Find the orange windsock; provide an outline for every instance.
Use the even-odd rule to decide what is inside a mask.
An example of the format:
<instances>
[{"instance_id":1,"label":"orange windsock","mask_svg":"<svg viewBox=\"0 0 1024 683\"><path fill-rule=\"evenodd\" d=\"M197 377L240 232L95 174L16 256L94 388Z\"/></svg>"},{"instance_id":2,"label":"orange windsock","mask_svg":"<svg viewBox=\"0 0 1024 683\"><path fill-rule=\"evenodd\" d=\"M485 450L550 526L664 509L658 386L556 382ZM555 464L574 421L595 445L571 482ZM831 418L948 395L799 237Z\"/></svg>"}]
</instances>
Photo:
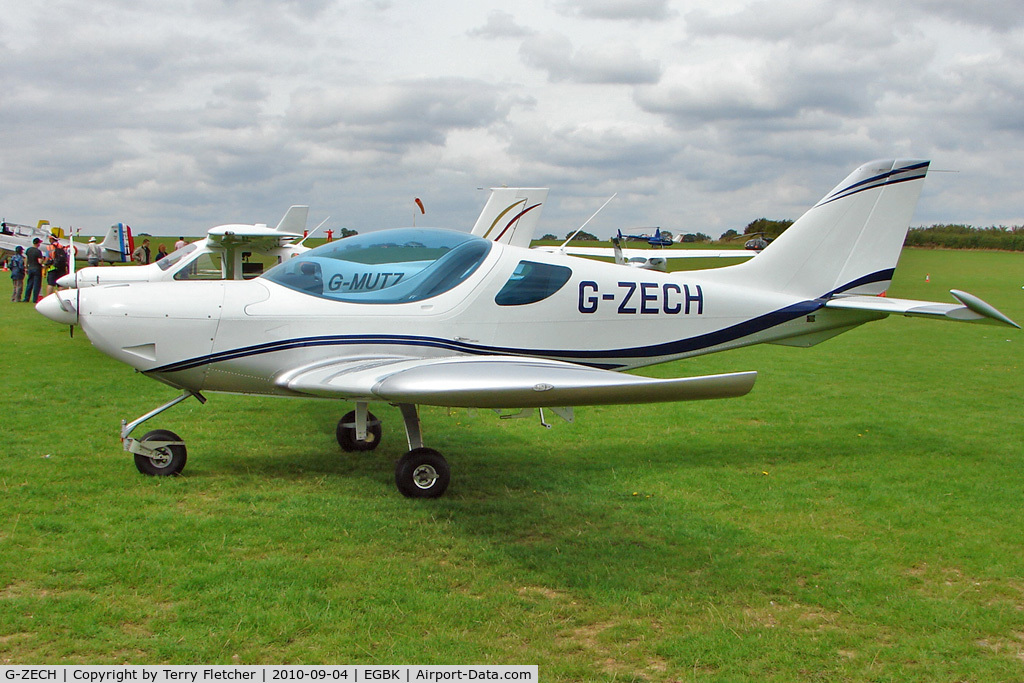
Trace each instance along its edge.
<instances>
[{"instance_id":1,"label":"orange windsock","mask_svg":"<svg viewBox=\"0 0 1024 683\"><path fill-rule=\"evenodd\" d=\"M419 208L422 214L426 215L425 214L425 209L423 203L420 198L416 197L414 200L416 204Z\"/></svg>"}]
</instances>

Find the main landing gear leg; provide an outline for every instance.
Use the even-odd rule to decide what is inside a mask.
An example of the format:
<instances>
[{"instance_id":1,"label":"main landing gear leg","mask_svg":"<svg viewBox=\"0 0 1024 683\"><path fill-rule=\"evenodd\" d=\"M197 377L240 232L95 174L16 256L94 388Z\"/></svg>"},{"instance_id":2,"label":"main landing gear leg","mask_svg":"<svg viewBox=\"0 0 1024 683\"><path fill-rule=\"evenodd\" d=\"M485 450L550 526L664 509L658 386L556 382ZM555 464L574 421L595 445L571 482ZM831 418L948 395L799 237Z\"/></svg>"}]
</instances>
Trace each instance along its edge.
<instances>
[{"instance_id":1,"label":"main landing gear leg","mask_svg":"<svg viewBox=\"0 0 1024 683\"><path fill-rule=\"evenodd\" d=\"M423 446L417 407L412 404L398 404L403 417L410 450L398 461L395 471L395 481L398 489L405 497L424 498L436 498L444 493L450 483L450 469L445 459L439 452Z\"/></svg>"},{"instance_id":2,"label":"main landing gear leg","mask_svg":"<svg viewBox=\"0 0 1024 683\"><path fill-rule=\"evenodd\" d=\"M139 472L151 476L176 476L181 472L187 462L187 451L183 440L176 434L168 430L155 430L148 432L139 439L134 439L130 435L140 424L193 396L203 404L207 400L198 392L186 390L181 395L130 423L122 419L121 438L124 450L133 453L136 466Z\"/></svg>"},{"instance_id":3,"label":"main landing gear leg","mask_svg":"<svg viewBox=\"0 0 1024 683\"><path fill-rule=\"evenodd\" d=\"M357 402L355 411L350 411L339 420L336 430L336 438L342 449L349 452L356 451L370 451L376 449L380 442L382 433L381 422L371 413L367 409L367 402Z\"/></svg>"}]
</instances>

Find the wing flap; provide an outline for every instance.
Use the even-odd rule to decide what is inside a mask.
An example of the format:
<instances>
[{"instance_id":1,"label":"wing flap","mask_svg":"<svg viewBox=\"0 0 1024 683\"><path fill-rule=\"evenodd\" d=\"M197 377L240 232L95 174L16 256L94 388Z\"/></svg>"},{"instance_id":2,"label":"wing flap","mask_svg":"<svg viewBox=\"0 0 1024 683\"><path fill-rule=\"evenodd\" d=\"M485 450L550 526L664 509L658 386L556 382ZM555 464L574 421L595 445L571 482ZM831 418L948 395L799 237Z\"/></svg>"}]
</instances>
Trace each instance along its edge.
<instances>
[{"instance_id":1,"label":"wing flap","mask_svg":"<svg viewBox=\"0 0 1024 683\"><path fill-rule=\"evenodd\" d=\"M735 397L748 394L756 378L756 371L674 379L652 379L557 361L506 356L433 358L409 359L385 358L349 360L330 362L297 370L279 378L278 384L297 392L320 396L456 407L491 408L521 408L665 402Z\"/></svg>"},{"instance_id":2,"label":"wing flap","mask_svg":"<svg viewBox=\"0 0 1024 683\"><path fill-rule=\"evenodd\" d=\"M861 311L870 311L914 317L943 318L955 321L988 324L1001 324L1019 328L1019 325L996 309L979 298L957 289L950 292L962 305L872 296L838 296L824 303L826 308Z\"/></svg>"}]
</instances>

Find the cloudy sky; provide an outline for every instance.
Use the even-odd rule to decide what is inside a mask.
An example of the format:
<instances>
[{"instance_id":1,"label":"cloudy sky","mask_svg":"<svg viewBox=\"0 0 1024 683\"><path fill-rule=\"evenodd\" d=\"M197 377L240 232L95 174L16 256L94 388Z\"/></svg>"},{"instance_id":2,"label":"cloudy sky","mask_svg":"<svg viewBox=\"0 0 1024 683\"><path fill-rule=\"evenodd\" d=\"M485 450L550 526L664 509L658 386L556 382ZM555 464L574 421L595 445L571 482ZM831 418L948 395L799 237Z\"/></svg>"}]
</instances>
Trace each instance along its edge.
<instances>
[{"instance_id":1,"label":"cloudy sky","mask_svg":"<svg viewBox=\"0 0 1024 683\"><path fill-rule=\"evenodd\" d=\"M913 224L1024 225L1024 6L1017 0L779 0L519 0L513 3L488 0L246 0L50 0L7 3L0 19L0 213L11 222L32 223L41 218L96 234L118 220L150 234L200 234L213 225L231 222L277 222L290 204L310 204L310 227L330 216L327 227L366 230L411 224L418 195L428 210L416 223L468 229L487 196L479 188L502 185L551 187L540 229L562 235L581 224L614 192L619 194L587 228L603 237L620 228L655 226L716 236L759 217L795 218L864 161L893 156L933 159L928 181Z\"/></svg>"}]
</instances>

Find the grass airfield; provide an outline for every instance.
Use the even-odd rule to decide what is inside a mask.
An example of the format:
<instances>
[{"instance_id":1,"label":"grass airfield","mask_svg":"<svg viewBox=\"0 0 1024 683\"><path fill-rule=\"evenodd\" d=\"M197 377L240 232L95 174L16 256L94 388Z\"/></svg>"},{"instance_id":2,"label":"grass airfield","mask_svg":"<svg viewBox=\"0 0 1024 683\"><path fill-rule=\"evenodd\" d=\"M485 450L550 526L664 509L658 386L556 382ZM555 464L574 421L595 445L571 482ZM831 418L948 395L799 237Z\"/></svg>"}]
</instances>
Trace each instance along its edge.
<instances>
[{"instance_id":1,"label":"grass airfield","mask_svg":"<svg viewBox=\"0 0 1024 683\"><path fill-rule=\"evenodd\" d=\"M80 332L73 337L23 304L10 304L10 277L0 278L5 381L0 458L0 663L215 663L538 664L544 681L1007 681L1024 679L1024 333L1007 328L891 318L867 325L808 350L766 345L649 368L643 374L667 377L753 369L761 373L750 396L726 401L578 408L574 425L550 415L551 431L532 420L498 420L492 413L422 409L425 440L448 457L454 476L446 497L432 501L406 500L393 487L393 462L406 448L398 409L374 405L385 426L383 445L373 454L342 454L333 430L347 403L213 395L205 406L188 400L141 427L174 429L188 441L189 463L181 478L166 480L140 476L117 440L121 418L134 419L176 394L98 353ZM966 289L1024 323L1024 254L906 250L889 295L952 302L948 288Z\"/></svg>"}]
</instances>

